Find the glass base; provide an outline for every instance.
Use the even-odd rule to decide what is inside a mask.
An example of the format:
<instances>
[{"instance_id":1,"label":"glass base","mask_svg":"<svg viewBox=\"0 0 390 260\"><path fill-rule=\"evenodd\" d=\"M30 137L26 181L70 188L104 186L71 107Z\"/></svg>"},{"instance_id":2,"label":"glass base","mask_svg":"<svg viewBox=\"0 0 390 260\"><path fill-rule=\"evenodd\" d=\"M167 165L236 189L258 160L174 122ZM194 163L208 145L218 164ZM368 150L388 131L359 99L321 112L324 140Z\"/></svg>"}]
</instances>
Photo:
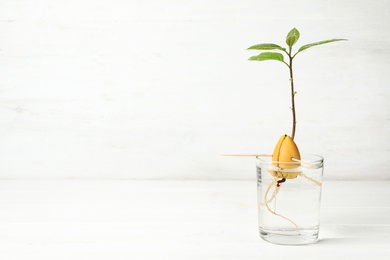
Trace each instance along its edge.
<instances>
[{"instance_id":1,"label":"glass base","mask_svg":"<svg viewBox=\"0 0 390 260\"><path fill-rule=\"evenodd\" d=\"M318 240L318 229L310 230L301 230L297 231L296 229L280 230L265 230L261 228L259 230L261 238L266 241L274 244L283 245L292 245L290 246L306 245L316 243Z\"/></svg>"}]
</instances>

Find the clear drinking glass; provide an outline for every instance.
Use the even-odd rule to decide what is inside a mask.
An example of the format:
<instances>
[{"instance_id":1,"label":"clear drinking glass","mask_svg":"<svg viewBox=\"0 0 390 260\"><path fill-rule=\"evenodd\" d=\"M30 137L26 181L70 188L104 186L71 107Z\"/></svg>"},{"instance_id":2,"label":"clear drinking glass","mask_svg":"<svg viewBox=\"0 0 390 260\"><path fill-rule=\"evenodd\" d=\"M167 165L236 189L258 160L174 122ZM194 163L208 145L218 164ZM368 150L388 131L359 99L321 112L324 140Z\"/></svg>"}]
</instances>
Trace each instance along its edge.
<instances>
[{"instance_id":1,"label":"clear drinking glass","mask_svg":"<svg viewBox=\"0 0 390 260\"><path fill-rule=\"evenodd\" d=\"M314 243L318 240L319 229L320 209L321 194L323 171L323 157L315 155L306 155L301 158L300 162L296 162L288 163L288 167L283 161L284 170L278 167L278 162L272 162L272 157L256 157L258 206L258 210L259 230L261 238L271 243L285 245L302 245Z\"/></svg>"}]
</instances>

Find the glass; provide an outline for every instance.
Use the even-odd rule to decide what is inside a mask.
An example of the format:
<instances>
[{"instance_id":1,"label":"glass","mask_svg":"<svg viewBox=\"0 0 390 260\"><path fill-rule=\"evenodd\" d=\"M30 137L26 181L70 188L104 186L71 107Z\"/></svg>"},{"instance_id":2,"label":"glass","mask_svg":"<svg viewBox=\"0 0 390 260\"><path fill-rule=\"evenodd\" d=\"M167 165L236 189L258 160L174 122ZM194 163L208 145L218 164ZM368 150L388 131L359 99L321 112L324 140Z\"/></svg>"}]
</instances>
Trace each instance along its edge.
<instances>
[{"instance_id":1,"label":"glass","mask_svg":"<svg viewBox=\"0 0 390 260\"><path fill-rule=\"evenodd\" d=\"M272 162L272 157L256 157L258 216L260 237L266 241L276 244L285 245L302 245L314 243L318 240L319 229L320 209L321 194L323 171L323 157L315 155L307 155L302 157L300 161L280 164L284 169L278 167L278 162Z\"/></svg>"}]
</instances>

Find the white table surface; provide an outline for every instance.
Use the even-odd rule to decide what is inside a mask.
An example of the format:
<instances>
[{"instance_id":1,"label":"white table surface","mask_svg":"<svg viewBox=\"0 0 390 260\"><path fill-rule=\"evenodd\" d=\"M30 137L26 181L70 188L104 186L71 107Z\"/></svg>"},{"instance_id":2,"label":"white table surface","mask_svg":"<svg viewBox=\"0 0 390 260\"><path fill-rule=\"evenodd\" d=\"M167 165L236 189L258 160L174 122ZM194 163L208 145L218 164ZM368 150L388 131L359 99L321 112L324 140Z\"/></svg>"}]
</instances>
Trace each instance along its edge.
<instances>
[{"instance_id":1,"label":"white table surface","mask_svg":"<svg viewBox=\"0 0 390 260\"><path fill-rule=\"evenodd\" d=\"M267 259L390 259L390 182L324 182L321 215L320 242L307 246L279 246L267 243L259 238L257 224L256 193L256 181L79 181L75 180L63 181L28 181L2 180L0 186L0 259L40 259L95 259Z\"/></svg>"}]
</instances>

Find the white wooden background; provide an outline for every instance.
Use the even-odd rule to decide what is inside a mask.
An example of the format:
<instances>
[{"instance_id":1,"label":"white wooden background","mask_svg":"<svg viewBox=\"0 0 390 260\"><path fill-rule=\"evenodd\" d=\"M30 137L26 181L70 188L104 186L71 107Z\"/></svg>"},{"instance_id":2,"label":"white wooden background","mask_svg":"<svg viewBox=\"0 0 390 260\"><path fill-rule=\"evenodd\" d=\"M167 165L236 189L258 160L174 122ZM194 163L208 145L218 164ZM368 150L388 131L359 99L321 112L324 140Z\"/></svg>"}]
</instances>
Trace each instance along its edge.
<instances>
[{"instance_id":1,"label":"white wooden background","mask_svg":"<svg viewBox=\"0 0 390 260\"><path fill-rule=\"evenodd\" d=\"M262 42L284 43L286 33L294 26L300 30L301 38L297 45L333 38L348 38L348 42L335 43L304 51L296 60L296 73L298 126L296 140L302 153L318 153L326 158L326 178L333 180L389 180L390 130L389 80L390 36L390 2L386 0L310 0L245 0L241 1L223 0L151 0L147 1L123 0L1 0L0 5L0 179L76 178L127 179L222 179L250 180L255 176L253 158L222 158L221 153L270 153L281 134L289 133L291 123L288 72L284 65L274 62L250 62L246 59L254 53L244 49L251 45Z\"/></svg>"}]
</instances>

